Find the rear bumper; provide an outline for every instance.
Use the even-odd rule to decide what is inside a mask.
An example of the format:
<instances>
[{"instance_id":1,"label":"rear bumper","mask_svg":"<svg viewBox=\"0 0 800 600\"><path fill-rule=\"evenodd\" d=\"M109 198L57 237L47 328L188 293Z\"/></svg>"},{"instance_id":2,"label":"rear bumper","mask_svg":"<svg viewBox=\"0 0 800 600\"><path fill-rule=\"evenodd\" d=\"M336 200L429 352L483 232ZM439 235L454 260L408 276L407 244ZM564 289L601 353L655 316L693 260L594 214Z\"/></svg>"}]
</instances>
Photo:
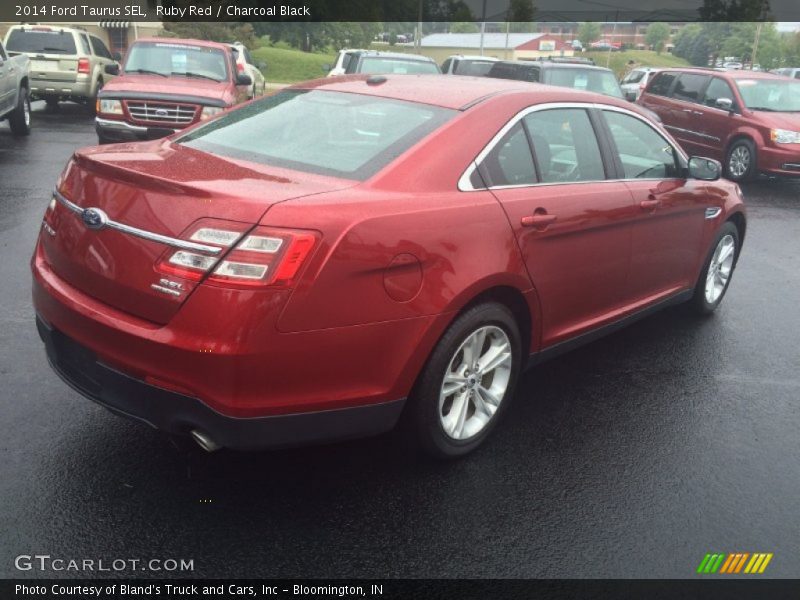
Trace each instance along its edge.
<instances>
[{"instance_id":1,"label":"rear bumper","mask_svg":"<svg viewBox=\"0 0 800 600\"><path fill-rule=\"evenodd\" d=\"M41 99L50 98L54 98L84 100L91 99L92 83L89 79L75 82L38 79L32 78L30 81L30 92L32 97Z\"/></svg>"},{"instance_id":2,"label":"rear bumper","mask_svg":"<svg viewBox=\"0 0 800 600\"><path fill-rule=\"evenodd\" d=\"M156 139L175 133L176 129L161 127L149 127L133 125L121 120L105 119L97 116L95 120L97 136L102 140L122 142Z\"/></svg>"},{"instance_id":3,"label":"rear bumper","mask_svg":"<svg viewBox=\"0 0 800 600\"><path fill-rule=\"evenodd\" d=\"M241 450L314 444L376 435L391 430L400 416L405 399L359 407L262 417L245 418L226 416L212 409L196 398L160 388L120 372L105 364L91 351L48 324L37 314L36 322L39 335L45 344L48 360L58 376L79 393L119 415L145 423L157 429L174 434L185 434L196 429L202 431L220 446Z\"/></svg>"}]
</instances>

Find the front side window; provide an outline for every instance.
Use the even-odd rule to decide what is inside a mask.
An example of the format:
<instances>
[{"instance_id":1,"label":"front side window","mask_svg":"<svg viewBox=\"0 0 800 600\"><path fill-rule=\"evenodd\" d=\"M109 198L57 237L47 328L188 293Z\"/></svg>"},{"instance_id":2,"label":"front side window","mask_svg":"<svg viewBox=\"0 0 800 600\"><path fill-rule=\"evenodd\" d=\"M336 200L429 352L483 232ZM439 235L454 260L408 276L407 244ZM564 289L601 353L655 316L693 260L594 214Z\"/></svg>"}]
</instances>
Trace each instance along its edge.
<instances>
[{"instance_id":1,"label":"front side window","mask_svg":"<svg viewBox=\"0 0 800 600\"><path fill-rule=\"evenodd\" d=\"M654 129L639 119L632 116L614 111L603 111L622 164L625 179L650 178L658 179L679 177L682 171L679 156L669 142Z\"/></svg>"},{"instance_id":2,"label":"front side window","mask_svg":"<svg viewBox=\"0 0 800 600\"><path fill-rule=\"evenodd\" d=\"M230 112L178 138L177 143L216 155L301 171L358 180L365 180L450 119L457 111L427 105L356 94L315 90L288 90L251 103Z\"/></svg>"},{"instance_id":3,"label":"front side window","mask_svg":"<svg viewBox=\"0 0 800 600\"><path fill-rule=\"evenodd\" d=\"M735 103L733 92L728 84L719 78L713 78L705 93L704 105L711 107L716 107L717 100L722 99L727 99L731 101L731 103Z\"/></svg>"},{"instance_id":4,"label":"front side window","mask_svg":"<svg viewBox=\"0 0 800 600\"><path fill-rule=\"evenodd\" d=\"M220 81L227 79L228 72L226 55L221 49L166 42L138 42L131 47L127 56L124 70L129 73L137 72L190 77Z\"/></svg>"},{"instance_id":5,"label":"front side window","mask_svg":"<svg viewBox=\"0 0 800 600\"><path fill-rule=\"evenodd\" d=\"M702 98L702 94L703 88L708 81L709 77L703 75L684 73L680 75L672 94L675 99L691 102L700 102Z\"/></svg>"},{"instance_id":6,"label":"front side window","mask_svg":"<svg viewBox=\"0 0 800 600\"><path fill-rule=\"evenodd\" d=\"M491 187L514 185L528 185L536 182L535 169L533 159L525 130L521 124L517 123L495 146L480 165L481 174Z\"/></svg>"},{"instance_id":7,"label":"front side window","mask_svg":"<svg viewBox=\"0 0 800 600\"><path fill-rule=\"evenodd\" d=\"M545 183L591 181L605 180L605 171L599 146L594 130L586 110L569 108L537 111L526 116L524 120L531 137L540 180Z\"/></svg>"}]
</instances>

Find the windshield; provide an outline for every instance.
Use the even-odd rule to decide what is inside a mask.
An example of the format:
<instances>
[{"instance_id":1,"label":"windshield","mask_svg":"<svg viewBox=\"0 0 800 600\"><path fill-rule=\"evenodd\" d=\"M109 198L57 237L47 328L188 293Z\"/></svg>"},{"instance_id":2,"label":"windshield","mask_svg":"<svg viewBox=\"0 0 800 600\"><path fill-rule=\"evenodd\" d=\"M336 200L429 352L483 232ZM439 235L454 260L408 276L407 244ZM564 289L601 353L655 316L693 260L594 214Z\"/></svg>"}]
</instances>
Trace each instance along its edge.
<instances>
[{"instance_id":1,"label":"windshield","mask_svg":"<svg viewBox=\"0 0 800 600\"><path fill-rule=\"evenodd\" d=\"M550 69L550 75L547 84L566 87L608 95L620 98L624 97L623 96L621 89L612 72L603 70L571 68Z\"/></svg>"},{"instance_id":2,"label":"windshield","mask_svg":"<svg viewBox=\"0 0 800 600\"><path fill-rule=\"evenodd\" d=\"M434 62L406 60L400 58L370 57L364 57L360 66L359 72L369 74L425 74L440 73L438 67Z\"/></svg>"},{"instance_id":3,"label":"windshield","mask_svg":"<svg viewBox=\"0 0 800 600\"><path fill-rule=\"evenodd\" d=\"M495 61L486 61L466 59L458 60L453 74L468 76L486 76L489 71L492 67Z\"/></svg>"},{"instance_id":4,"label":"windshield","mask_svg":"<svg viewBox=\"0 0 800 600\"><path fill-rule=\"evenodd\" d=\"M6 50L14 52L49 54L76 54L76 47L72 33L52 30L28 30L16 29L11 31L6 46Z\"/></svg>"},{"instance_id":5,"label":"windshield","mask_svg":"<svg viewBox=\"0 0 800 600\"><path fill-rule=\"evenodd\" d=\"M213 154L302 171L359 180L364 180L388 164L415 143L450 119L457 111L427 105L356 94L324 91L288 90L251 103L228 113L178 138L178 143Z\"/></svg>"},{"instance_id":6,"label":"windshield","mask_svg":"<svg viewBox=\"0 0 800 600\"><path fill-rule=\"evenodd\" d=\"M153 73L167 76L171 75L193 77L222 81L227 79L227 65L226 56L220 49L165 42L140 42L134 44L129 50L124 68L124 72L133 73L139 72L146 73Z\"/></svg>"},{"instance_id":7,"label":"windshield","mask_svg":"<svg viewBox=\"0 0 800 600\"><path fill-rule=\"evenodd\" d=\"M800 112L800 82L789 80L766 79L762 80L737 80L736 84L746 107L752 110L759 110L771 112Z\"/></svg>"}]
</instances>

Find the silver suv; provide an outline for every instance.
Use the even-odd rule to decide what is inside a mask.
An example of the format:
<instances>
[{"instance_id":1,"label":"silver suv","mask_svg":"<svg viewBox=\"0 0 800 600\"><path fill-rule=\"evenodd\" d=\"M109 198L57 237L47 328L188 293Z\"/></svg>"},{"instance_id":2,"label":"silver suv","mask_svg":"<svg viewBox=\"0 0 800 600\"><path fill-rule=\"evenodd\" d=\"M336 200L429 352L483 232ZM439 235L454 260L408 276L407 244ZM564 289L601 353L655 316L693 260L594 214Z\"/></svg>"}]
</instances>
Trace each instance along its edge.
<instances>
[{"instance_id":1,"label":"silver suv","mask_svg":"<svg viewBox=\"0 0 800 600\"><path fill-rule=\"evenodd\" d=\"M30 94L33 99L44 99L49 106L55 106L61 100L70 100L88 104L93 107L97 93L112 75L105 72L105 66L118 63L119 56L114 57L101 39L81 29L48 25L15 25L10 28L5 39L5 48L10 55L25 54L30 58Z\"/></svg>"}]
</instances>

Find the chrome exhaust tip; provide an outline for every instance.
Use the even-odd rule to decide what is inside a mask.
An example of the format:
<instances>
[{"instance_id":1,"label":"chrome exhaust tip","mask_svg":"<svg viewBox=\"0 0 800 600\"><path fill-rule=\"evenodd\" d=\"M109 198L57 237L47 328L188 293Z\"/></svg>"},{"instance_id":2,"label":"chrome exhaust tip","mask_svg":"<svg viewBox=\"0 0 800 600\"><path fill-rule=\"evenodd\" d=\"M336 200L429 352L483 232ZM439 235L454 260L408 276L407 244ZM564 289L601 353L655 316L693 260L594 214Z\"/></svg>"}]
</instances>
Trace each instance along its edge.
<instances>
[{"instance_id":1,"label":"chrome exhaust tip","mask_svg":"<svg viewBox=\"0 0 800 600\"><path fill-rule=\"evenodd\" d=\"M211 453L218 450L222 447L215 442L206 434L199 430L195 429L190 431L190 435L195 442L205 451Z\"/></svg>"}]
</instances>

